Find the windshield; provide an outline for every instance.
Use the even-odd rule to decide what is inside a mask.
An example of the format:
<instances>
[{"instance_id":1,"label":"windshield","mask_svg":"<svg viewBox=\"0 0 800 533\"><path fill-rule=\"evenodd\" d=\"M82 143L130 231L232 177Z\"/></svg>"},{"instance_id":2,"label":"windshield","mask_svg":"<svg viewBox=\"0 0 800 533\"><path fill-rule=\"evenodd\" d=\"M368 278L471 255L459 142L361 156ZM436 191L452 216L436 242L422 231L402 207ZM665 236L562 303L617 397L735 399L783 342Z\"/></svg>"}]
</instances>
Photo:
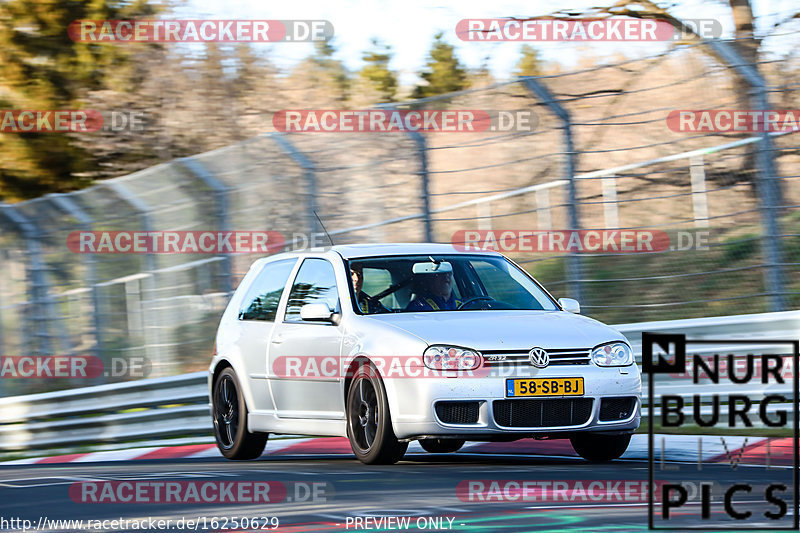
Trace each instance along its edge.
<instances>
[{"instance_id":1,"label":"windshield","mask_svg":"<svg viewBox=\"0 0 800 533\"><path fill-rule=\"evenodd\" d=\"M360 314L370 314L412 312L428 312L462 310L558 310L557 305L529 276L503 257L476 255L411 255L354 259L347 262L352 281L351 288L354 299L354 310Z\"/></svg>"}]
</instances>

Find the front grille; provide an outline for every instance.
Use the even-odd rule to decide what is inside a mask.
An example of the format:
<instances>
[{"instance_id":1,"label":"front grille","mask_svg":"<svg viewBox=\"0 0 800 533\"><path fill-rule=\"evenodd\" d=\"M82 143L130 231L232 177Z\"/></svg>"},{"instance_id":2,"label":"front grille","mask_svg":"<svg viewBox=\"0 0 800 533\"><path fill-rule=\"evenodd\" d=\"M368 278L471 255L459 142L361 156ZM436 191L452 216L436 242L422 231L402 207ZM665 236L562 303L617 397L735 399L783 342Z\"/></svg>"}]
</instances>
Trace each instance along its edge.
<instances>
[{"instance_id":1,"label":"front grille","mask_svg":"<svg viewBox=\"0 0 800 533\"><path fill-rule=\"evenodd\" d=\"M479 416L479 409L480 403L476 401L442 401L435 404L436 413L441 422L447 424L477 424Z\"/></svg>"},{"instance_id":2,"label":"front grille","mask_svg":"<svg viewBox=\"0 0 800 533\"><path fill-rule=\"evenodd\" d=\"M498 425L506 427L542 427L575 426L584 424L591 418L593 399L589 398L566 398L564 399L530 399L498 400L493 402L493 413L495 421Z\"/></svg>"},{"instance_id":3,"label":"front grille","mask_svg":"<svg viewBox=\"0 0 800 533\"><path fill-rule=\"evenodd\" d=\"M488 366L505 365L514 365L519 364L530 365L529 356L529 350L488 350L480 351L484 359L484 364ZM591 350L587 348L578 348L556 349L545 348L550 358L549 366L558 365L585 365L589 364Z\"/></svg>"},{"instance_id":4,"label":"front grille","mask_svg":"<svg viewBox=\"0 0 800 533\"><path fill-rule=\"evenodd\" d=\"M630 418L636 405L636 397L619 397L617 398L605 398L601 400L601 404L599 418L602 421L609 421L624 420Z\"/></svg>"}]
</instances>

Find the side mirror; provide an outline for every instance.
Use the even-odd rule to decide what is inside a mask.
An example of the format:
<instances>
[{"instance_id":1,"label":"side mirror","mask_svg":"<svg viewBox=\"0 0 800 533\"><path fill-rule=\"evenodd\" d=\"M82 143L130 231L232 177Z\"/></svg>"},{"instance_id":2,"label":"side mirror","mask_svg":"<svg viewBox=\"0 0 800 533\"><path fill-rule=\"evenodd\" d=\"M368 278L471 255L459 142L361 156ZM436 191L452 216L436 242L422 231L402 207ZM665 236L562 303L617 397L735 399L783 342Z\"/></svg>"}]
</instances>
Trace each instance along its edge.
<instances>
[{"instance_id":1,"label":"side mirror","mask_svg":"<svg viewBox=\"0 0 800 533\"><path fill-rule=\"evenodd\" d=\"M332 322L334 312L324 303L309 303L311 304L306 304L301 307L300 314L301 319L305 321L319 321Z\"/></svg>"},{"instance_id":2,"label":"side mirror","mask_svg":"<svg viewBox=\"0 0 800 533\"><path fill-rule=\"evenodd\" d=\"M565 311L576 314L580 314L580 305L578 301L574 299L568 298L560 298L558 301L559 304Z\"/></svg>"}]
</instances>

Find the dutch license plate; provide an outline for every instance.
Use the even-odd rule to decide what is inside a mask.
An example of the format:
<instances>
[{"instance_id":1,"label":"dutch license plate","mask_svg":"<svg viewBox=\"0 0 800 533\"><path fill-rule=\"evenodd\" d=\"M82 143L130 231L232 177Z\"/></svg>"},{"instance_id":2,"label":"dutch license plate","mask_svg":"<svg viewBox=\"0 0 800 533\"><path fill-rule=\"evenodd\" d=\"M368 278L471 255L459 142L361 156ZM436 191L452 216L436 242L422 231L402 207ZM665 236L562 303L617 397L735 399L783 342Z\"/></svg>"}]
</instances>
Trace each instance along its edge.
<instances>
[{"instance_id":1,"label":"dutch license plate","mask_svg":"<svg viewBox=\"0 0 800 533\"><path fill-rule=\"evenodd\" d=\"M580 396L584 394L584 377L577 377L573 378L541 378L519 379L506 379L506 397L512 397L541 396Z\"/></svg>"}]
</instances>

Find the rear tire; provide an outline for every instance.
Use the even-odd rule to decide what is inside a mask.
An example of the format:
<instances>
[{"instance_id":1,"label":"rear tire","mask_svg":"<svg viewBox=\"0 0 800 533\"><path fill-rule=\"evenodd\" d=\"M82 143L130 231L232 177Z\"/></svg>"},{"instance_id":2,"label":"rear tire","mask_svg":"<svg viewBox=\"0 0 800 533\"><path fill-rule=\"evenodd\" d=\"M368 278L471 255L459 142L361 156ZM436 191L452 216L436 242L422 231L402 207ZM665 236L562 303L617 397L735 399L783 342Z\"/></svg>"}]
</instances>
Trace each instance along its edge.
<instances>
[{"instance_id":1,"label":"rear tire","mask_svg":"<svg viewBox=\"0 0 800 533\"><path fill-rule=\"evenodd\" d=\"M374 367L362 365L355 373L348 390L346 407L347 421L347 433L353 452L360 461L366 464L393 464L403 458L409 443L400 443L393 432L387 397L384 386Z\"/></svg>"},{"instance_id":2,"label":"rear tire","mask_svg":"<svg viewBox=\"0 0 800 533\"><path fill-rule=\"evenodd\" d=\"M419 442L422 448L429 453L450 453L458 451L465 444L465 440L458 439L437 438L433 439L420 439Z\"/></svg>"},{"instance_id":3,"label":"rear tire","mask_svg":"<svg viewBox=\"0 0 800 533\"><path fill-rule=\"evenodd\" d=\"M570 438L574 450L582 457L588 461L593 462L605 462L617 459L623 455L629 445L632 434L607 435L587 433L583 433Z\"/></svg>"},{"instance_id":4,"label":"rear tire","mask_svg":"<svg viewBox=\"0 0 800 533\"><path fill-rule=\"evenodd\" d=\"M223 456L232 460L245 460L256 459L262 454L268 439L268 433L250 433L247 429L247 420L248 410L236 375L232 368L228 367L221 372L214 384L212 396L212 413L216 443Z\"/></svg>"}]
</instances>

